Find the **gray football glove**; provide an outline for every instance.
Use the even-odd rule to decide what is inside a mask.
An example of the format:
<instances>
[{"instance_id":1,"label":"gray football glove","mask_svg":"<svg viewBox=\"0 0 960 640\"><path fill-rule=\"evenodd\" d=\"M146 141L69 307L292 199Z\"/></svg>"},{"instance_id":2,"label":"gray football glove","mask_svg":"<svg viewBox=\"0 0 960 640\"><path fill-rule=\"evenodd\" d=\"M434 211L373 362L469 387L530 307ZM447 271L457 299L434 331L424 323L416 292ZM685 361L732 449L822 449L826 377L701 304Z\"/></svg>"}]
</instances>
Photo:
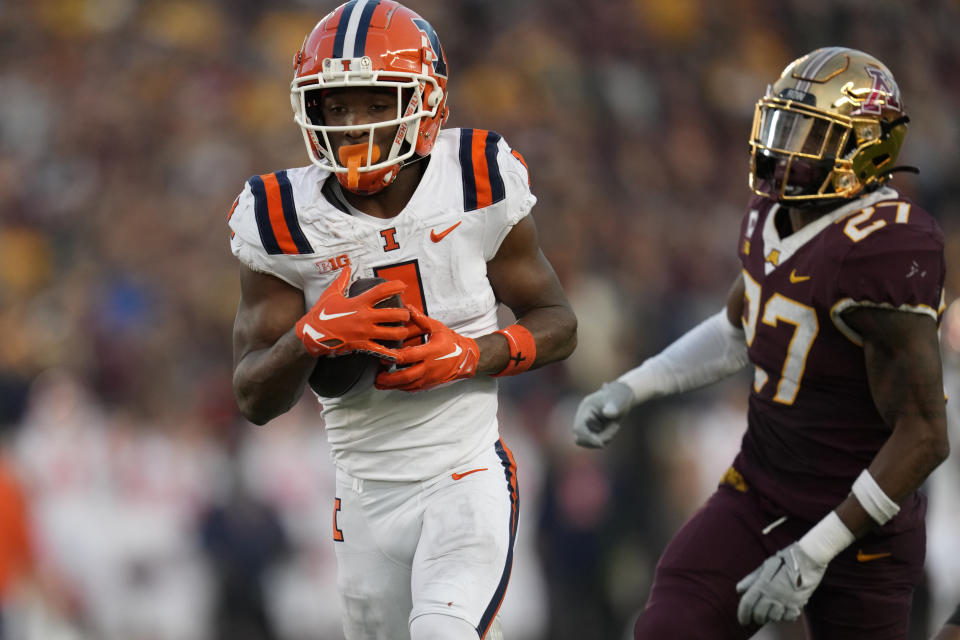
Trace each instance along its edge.
<instances>
[{"instance_id":1,"label":"gray football glove","mask_svg":"<svg viewBox=\"0 0 960 640\"><path fill-rule=\"evenodd\" d=\"M771 621L792 621L799 618L802 610L822 579L827 565L819 565L804 552L796 541L767 558L762 565L744 578L736 586L736 592L742 594L737 613L739 622L743 625L763 625Z\"/></svg>"},{"instance_id":2,"label":"gray football glove","mask_svg":"<svg viewBox=\"0 0 960 640\"><path fill-rule=\"evenodd\" d=\"M619 381L603 383L600 389L586 396L579 405L575 416L573 431L576 443L581 446L592 448L601 448L611 441L620 428L621 420L634 404L634 394L630 387Z\"/></svg>"}]
</instances>

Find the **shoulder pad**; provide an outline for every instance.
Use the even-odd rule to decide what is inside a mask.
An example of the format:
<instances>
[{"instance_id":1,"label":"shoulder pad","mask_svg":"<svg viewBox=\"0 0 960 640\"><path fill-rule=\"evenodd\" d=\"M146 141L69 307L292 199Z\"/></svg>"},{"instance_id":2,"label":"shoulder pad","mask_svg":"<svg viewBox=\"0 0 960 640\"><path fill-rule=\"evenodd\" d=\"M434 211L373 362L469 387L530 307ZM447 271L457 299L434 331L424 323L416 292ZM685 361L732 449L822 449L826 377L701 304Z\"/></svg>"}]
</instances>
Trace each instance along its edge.
<instances>
[{"instance_id":1,"label":"shoulder pad","mask_svg":"<svg viewBox=\"0 0 960 640\"><path fill-rule=\"evenodd\" d=\"M939 307L945 277L944 238L940 228L929 214L903 199L878 202L841 222L844 243L841 267L836 284L838 297L889 305L894 308L922 306L936 311Z\"/></svg>"}]
</instances>

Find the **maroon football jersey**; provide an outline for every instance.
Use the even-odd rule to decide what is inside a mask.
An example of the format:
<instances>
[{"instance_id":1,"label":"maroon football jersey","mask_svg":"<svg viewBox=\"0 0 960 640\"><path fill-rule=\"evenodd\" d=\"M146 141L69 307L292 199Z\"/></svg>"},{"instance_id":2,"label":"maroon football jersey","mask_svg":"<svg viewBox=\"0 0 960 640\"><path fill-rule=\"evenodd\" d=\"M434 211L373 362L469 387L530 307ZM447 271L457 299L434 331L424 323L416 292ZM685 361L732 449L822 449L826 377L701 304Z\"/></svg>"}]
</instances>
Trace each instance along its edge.
<instances>
[{"instance_id":1,"label":"maroon football jersey","mask_svg":"<svg viewBox=\"0 0 960 640\"><path fill-rule=\"evenodd\" d=\"M748 427L735 465L750 485L788 513L810 520L818 520L847 496L856 477L867 467L892 431L878 413L870 393L860 337L841 321L843 311L859 305L876 306L929 315L939 322L945 270L942 231L929 214L891 188L884 188L847 204L781 239L775 219L780 206L769 200L755 197L742 224L739 249L745 285L744 330L755 375L749 403ZM916 496L903 505L902 516L889 524L893 530L910 525L920 501Z\"/></svg>"}]
</instances>

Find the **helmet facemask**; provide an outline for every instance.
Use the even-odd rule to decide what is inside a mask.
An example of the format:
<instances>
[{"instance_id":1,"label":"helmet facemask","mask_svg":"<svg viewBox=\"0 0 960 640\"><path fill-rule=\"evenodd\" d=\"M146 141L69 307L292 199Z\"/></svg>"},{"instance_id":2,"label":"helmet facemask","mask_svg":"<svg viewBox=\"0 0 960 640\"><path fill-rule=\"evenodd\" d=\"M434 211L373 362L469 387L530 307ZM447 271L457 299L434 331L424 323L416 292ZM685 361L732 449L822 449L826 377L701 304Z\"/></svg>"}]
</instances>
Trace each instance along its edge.
<instances>
[{"instance_id":1,"label":"helmet facemask","mask_svg":"<svg viewBox=\"0 0 960 640\"><path fill-rule=\"evenodd\" d=\"M391 183L405 163L410 161L416 152L417 135L424 118L430 119L437 115L443 91L431 76L423 74L374 70L368 56L352 60L324 59L322 73L296 77L291 86L291 98L295 119L303 134L309 157L314 164L334 173L345 188L361 195L368 195L378 192ZM324 123L319 105L324 91L350 88L380 88L390 90L396 97L396 110L392 117L383 121L354 126L329 126ZM368 136L364 148L342 149L336 154L329 134L363 130ZM375 142L375 135L385 129L393 130L391 147L383 159Z\"/></svg>"},{"instance_id":2,"label":"helmet facemask","mask_svg":"<svg viewBox=\"0 0 960 640\"><path fill-rule=\"evenodd\" d=\"M840 177L851 174L850 162L844 158L850 135L849 124L828 117L804 106L770 97L766 97L757 104L751 138L752 149L750 187L763 195L780 200L821 200L827 198L848 197L835 189Z\"/></svg>"}]
</instances>

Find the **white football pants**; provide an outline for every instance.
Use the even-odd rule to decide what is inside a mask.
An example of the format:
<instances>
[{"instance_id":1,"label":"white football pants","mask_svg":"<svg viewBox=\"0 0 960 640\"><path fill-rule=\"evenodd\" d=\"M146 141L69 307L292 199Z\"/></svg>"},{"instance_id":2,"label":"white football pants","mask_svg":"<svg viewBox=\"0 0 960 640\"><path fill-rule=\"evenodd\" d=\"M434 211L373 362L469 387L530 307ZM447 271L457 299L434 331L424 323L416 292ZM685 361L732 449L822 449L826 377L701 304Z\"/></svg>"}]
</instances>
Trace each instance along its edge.
<instances>
[{"instance_id":1,"label":"white football pants","mask_svg":"<svg viewBox=\"0 0 960 640\"><path fill-rule=\"evenodd\" d=\"M518 491L514 458L500 440L478 456L441 475L421 482L390 482L361 480L338 470L334 518L334 541L338 566L338 587L342 603L344 632L347 640L409 640L411 621L426 614L439 614L467 622L474 631L473 638L487 638L509 582L518 513Z\"/></svg>"}]
</instances>

